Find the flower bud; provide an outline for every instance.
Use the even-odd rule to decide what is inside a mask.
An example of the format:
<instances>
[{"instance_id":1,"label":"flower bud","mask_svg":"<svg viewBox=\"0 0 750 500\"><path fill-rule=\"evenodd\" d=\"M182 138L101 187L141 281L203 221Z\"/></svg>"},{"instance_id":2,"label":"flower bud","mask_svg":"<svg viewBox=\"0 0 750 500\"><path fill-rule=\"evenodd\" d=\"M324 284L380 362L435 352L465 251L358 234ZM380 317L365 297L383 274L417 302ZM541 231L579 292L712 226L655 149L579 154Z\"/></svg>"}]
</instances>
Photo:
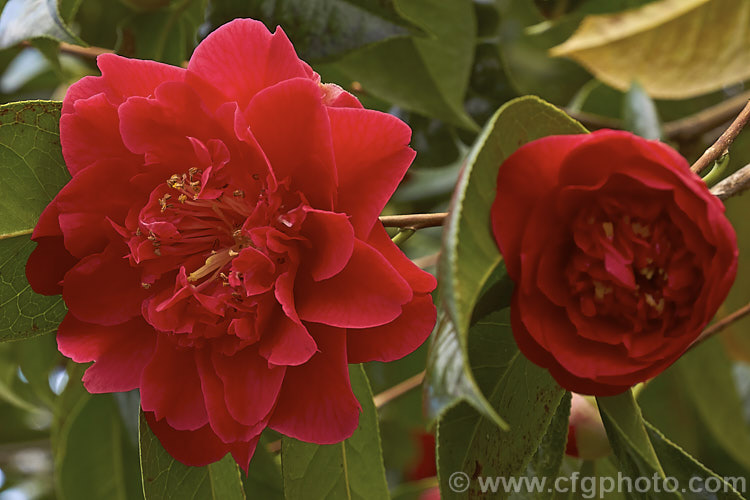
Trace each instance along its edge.
<instances>
[{"instance_id":1,"label":"flower bud","mask_svg":"<svg viewBox=\"0 0 750 500\"><path fill-rule=\"evenodd\" d=\"M572 396L568 432L568 439L566 449L566 454L573 457L589 460L605 457L612 452L602 420L595 405L582 395L573 392Z\"/></svg>"}]
</instances>

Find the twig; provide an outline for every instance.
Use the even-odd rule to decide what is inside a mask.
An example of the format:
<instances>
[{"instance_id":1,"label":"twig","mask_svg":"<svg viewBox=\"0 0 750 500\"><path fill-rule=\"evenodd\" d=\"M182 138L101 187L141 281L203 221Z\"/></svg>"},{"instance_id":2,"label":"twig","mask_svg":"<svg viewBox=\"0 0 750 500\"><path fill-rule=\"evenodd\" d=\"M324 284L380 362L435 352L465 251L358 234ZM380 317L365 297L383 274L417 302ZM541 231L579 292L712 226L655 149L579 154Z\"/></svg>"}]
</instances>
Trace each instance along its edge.
<instances>
[{"instance_id":1,"label":"twig","mask_svg":"<svg viewBox=\"0 0 750 500\"><path fill-rule=\"evenodd\" d=\"M409 229L416 230L429 227L441 226L449 213L443 213L411 214L405 215L399 215L381 216L380 221L386 227L397 227L403 229Z\"/></svg>"},{"instance_id":2,"label":"twig","mask_svg":"<svg viewBox=\"0 0 750 500\"><path fill-rule=\"evenodd\" d=\"M750 120L750 102L746 102L745 106L738 116L713 145L706 150L703 154L691 167L692 172L699 174L706 168L726 152L731 144Z\"/></svg>"},{"instance_id":3,"label":"twig","mask_svg":"<svg viewBox=\"0 0 750 500\"><path fill-rule=\"evenodd\" d=\"M60 52L83 57L95 60L99 55L107 53L114 53L113 50L93 46L85 47L64 42L60 42L59 47ZM29 41L25 41L20 44L25 47L32 47L33 45Z\"/></svg>"},{"instance_id":4,"label":"twig","mask_svg":"<svg viewBox=\"0 0 750 500\"><path fill-rule=\"evenodd\" d=\"M750 163L730 176L726 178L711 188L711 193L720 199L725 200L730 197L741 193L750 188Z\"/></svg>"},{"instance_id":5,"label":"twig","mask_svg":"<svg viewBox=\"0 0 750 500\"><path fill-rule=\"evenodd\" d=\"M740 94L701 111L683 118L664 123L662 127L665 138L681 143L690 142L700 135L729 121L741 111L750 98L750 90ZM601 128L620 129L624 126L622 121L618 119L580 111L566 110L567 114L580 122L589 128L597 129Z\"/></svg>"},{"instance_id":6,"label":"twig","mask_svg":"<svg viewBox=\"0 0 750 500\"><path fill-rule=\"evenodd\" d=\"M386 390L374 396L374 403L376 408L380 408L384 405L393 400L420 386L423 383L425 375L425 371L423 371Z\"/></svg>"},{"instance_id":7,"label":"twig","mask_svg":"<svg viewBox=\"0 0 750 500\"><path fill-rule=\"evenodd\" d=\"M663 129L665 136L679 143L689 142L707 131L718 127L731 120L743 109L750 97L750 91L745 92L699 112L684 118L665 123Z\"/></svg>"},{"instance_id":8,"label":"twig","mask_svg":"<svg viewBox=\"0 0 750 500\"><path fill-rule=\"evenodd\" d=\"M698 338L689 348L693 348L706 340L712 336L722 331L732 324L750 314L750 303L732 313L711 325L704 330Z\"/></svg>"},{"instance_id":9,"label":"twig","mask_svg":"<svg viewBox=\"0 0 750 500\"><path fill-rule=\"evenodd\" d=\"M435 253L414 259L413 260L414 264L423 269L437 265L440 256L440 252L435 252Z\"/></svg>"}]
</instances>

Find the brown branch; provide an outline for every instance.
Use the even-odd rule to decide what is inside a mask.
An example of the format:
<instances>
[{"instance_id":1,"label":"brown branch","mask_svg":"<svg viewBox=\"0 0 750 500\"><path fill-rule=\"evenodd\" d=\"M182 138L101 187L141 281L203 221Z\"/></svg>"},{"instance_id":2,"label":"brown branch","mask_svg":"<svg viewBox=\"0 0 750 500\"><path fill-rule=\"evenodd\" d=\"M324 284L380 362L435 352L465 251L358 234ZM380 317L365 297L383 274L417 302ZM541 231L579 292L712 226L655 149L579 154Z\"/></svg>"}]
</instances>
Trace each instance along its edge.
<instances>
[{"instance_id":1,"label":"brown branch","mask_svg":"<svg viewBox=\"0 0 750 500\"><path fill-rule=\"evenodd\" d=\"M380 222L386 227L395 227L403 229L409 229L416 230L429 227L441 226L449 213L443 213L411 214L405 215L380 216Z\"/></svg>"},{"instance_id":2,"label":"brown branch","mask_svg":"<svg viewBox=\"0 0 750 500\"><path fill-rule=\"evenodd\" d=\"M690 142L700 135L721 125L731 120L743 109L750 97L750 90L696 113L683 118L664 123L662 127L665 138L680 143ZM618 119L580 111L574 111L566 110L567 114L580 122L588 128L597 129L603 128L618 129L623 128L623 122Z\"/></svg>"},{"instance_id":3,"label":"brown branch","mask_svg":"<svg viewBox=\"0 0 750 500\"><path fill-rule=\"evenodd\" d=\"M687 117L669 122L663 124L663 130L666 137L679 143L684 143L692 141L697 137L706 132L722 125L733 119L743 108L750 98L750 91L747 91Z\"/></svg>"},{"instance_id":4,"label":"brown branch","mask_svg":"<svg viewBox=\"0 0 750 500\"><path fill-rule=\"evenodd\" d=\"M376 408L380 408L384 405L418 387L423 383L425 376L425 371L423 371L386 390L374 396L374 403Z\"/></svg>"},{"instance_id":5,"label":"brown branch","mask_svg":"<svg viewBox=\"0 0 750 500\"><path fill-rule=\"evenodd\" d=\"M725 200L732 196L739 194L750 188L750 163L730 176L726 178L711 188L711 193L720 199Z\"/></svg>"},{"instance_id":6,"label":"brown branch","mask_svg":"<svg viewBox=\"0 0 750 500\"><path fill-rule=\"evenodd\" d=\"M114 53L113 50L93 46L85 47L64 42L60 42L59 47L60 52L63 53L74 55L95 60L99 55L107 53ZM33 46L31 42L25 41L20 44L25 47L29 47Z\"/></svg>"},{"instance_id":7,"label":"brown branch","mask_svg":"<svg viewBox=\"0 0 750 500\"><path fill-rule=\"evenodd\" d=\"M709 326L703 331L696 341L692 344L690 348L693 348L706 340L712 336L722 331L734 323L750 314L750 303Z\"/></svg>"},{"instance_id":8,"label":"brown branch","mask_svg":"<svg viewBox=\"0 0 750 500\"><path fill-rule=\"evenodd\" d=\"M732 123L712 146L707 149L703 154L691 167L691 171L698 174L727 152L729 147L745 126L750 120L750 101L747 101L743 109Z\"/></svg>"}]
</instances>

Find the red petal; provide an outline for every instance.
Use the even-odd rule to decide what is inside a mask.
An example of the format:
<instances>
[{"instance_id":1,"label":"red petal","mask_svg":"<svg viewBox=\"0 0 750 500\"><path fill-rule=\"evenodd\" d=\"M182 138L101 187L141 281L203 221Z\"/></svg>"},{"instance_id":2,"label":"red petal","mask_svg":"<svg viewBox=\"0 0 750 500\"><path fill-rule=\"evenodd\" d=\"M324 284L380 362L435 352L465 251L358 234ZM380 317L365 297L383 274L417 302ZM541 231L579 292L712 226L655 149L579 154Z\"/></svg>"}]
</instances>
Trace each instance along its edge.
<instances>
[{"instance_id":1,"label":"red petal","mask_svg":"<svg viewBox=\"0 0 750 500\"><path fill-rule=\"evenodd\" d=\"M65 274L62 294L69 311L82 321L104 325L116 325L140 315L141 305L148 292L142 288L138 271L130 266L128 260L124 258L128 247L120 250L113 244L107 247L104 252L88 256Z\"/></svg>"},{"instance_id":2,"label":"red petal","mask_svg":"<svg viewBox=\"0 0 750 500\"><path fill-rule=\"evenodd\" d=\"M62 236L44 237L38 238L36 247L29 257L26 264L26 277L33 290L37 293L45 295L57 295L62 293L63 289L61 283L65 275L78 261L65 249Z\"/></svg>"},{"instance_id":3,"label":"red petal","mask_svg":"<svg viewBox=\"0 0 750 500\"><path fill-rule=\"evenodd\" d=\"M306 263L310 268L310 272L314 280L318 281L332 277L341 271L347 264L352 254L354 245L354 232L347 215L310 209L306 211L306 216L300 233L310 241L311 247L304 252Z\"/></svg>"},{"instance_id":4,"label":"red petal","mask_svg":"<svg viewBox=\"0 0 750 500\"><path fill-rule=\"evenodd\" d=\"M163 448L173 457L185 465L199 467L216 462L230 452L230 445L223 443L208 425L192 431L177 430L173 428L163 419L157 421L153 412L144 412L147 423L160 442ZM256 438L252 443L252 450L258 442Z\"/></svg>"},{"instance_id":5,"label":"red petal","mask_svg":"<svg viewBox=\"0 0 750 500\"><path fill-rule=\"evenodd\" d=\"M213 363L216 372L223 382L227 409L236 420L246 425L254 425L266 418L273 408L277 400L286 369L282 367L269 366L267 360L258 354L256 349L249 348L238 352L231 356L227 356L214 352Z\"/></svg>"},{"instance_id":6,"label":"red petal","mask_svg":"<svg viewBox=\"0 0 750 500\"><path fill-rule=\"evenodd\" d=\"M413 293L411 287L381 254L360 240L356 240L351 259L343 271L332 278L318 282L305 281L303 276L299 277L296 284L297 310L302 320L346 328L368 328L383 325L396 319L401 314L403 305L411 300Z\"/></svg>"},{"instance_id":7,"label":"red petal","mask_svg":"<svg viewBox=\"0 0 750 500\"><path fill-rule=\"evenodd\" d=\"M346 335L343 330L316 325L313 333L321 350L304 365L287 369L277 405L268 426L283 434L303 441L321 444L333 444L350 437L357 427L361 408L351 389L345 350Z\"/></svg>"},{"instance_id":8,"label":"red petal","mask_svg":"<svg viewBox=\"0 0 750 500\"><path fill-rule=\"evenodd\" d=\"M362 238L367 235L387 202L404 176L416 153L408 147L411 136L411 130L405 123L392 115L370 110L346 108L328 108L339 183L337 210L351 215L351 220L357 235Z\"/></svg>"},{"instance_id":9,"label":"red petal","mask_svg":"<svg viewBox=\"0 0 750 500\"><path fill-rule=\"evenodd\" d=\"M415 293L430 293L435 289L437 282L434 276L415 265L393 242L381 224L375 224L367 240L367 243L381 253L411 286Z\"/></svg>"},{"instance_id":10,"label":"red petal","mask_svg":"<svg viewBox=\"0 0 750 500\"><path fill-rule=\"evenodd\" d=\"M60 122L60 138L64 157L69 171L74 175L86 167L99 160L108 159L118 159L135 164L141 163L142 159L130 152L123 143L120 135L117 109L108 101L104 94L98 94L87 99L80 99L72 103L70 112L62 115Z\"/></svg>"},{"instance_id":11,"label":"red petal","mask_svg":"<svg viewBox=\"0 0 750 500\"><path fill-rule=\"evenodd\" d=\"M203 105L201 99L188 85L181 82L169 82L160 86L155 93L155 98L132 97L119 107L120 129L125 146L134 153L147 154L152 158L185 170L189 166L198 162L189 137L207 140L214 138L225 138L224 128L216 123L213 117Z\"/></svg>"},{"instance_id":12,"label":"red petal","mask_svg":"<svg viewBox=\"0 0 750 500\"><path fill-rule=\"evenodd\" d=\"M272 170L279 181L290 178L290 190L298 190L305 194L312 207L331 211L335 199L337 179L331 140L331 132L327 112L321 101L319 87L310 80L297 78L285 81L258 93L248 107L246 114L252 133L265 153Z\"/></svg>"},{"instance_id":13,"label":"red petal","mask_svg":"<svg viewBox=\"0 0 750 500\"><path fill-rule=\"evenodd\" d=\"M246 426L241 424L230 415L225 398L224 386L216 371L212 362L210 350L204 349L196 352L196 362L207 413L211 427L220 439L227 443L240 441L245 442L257 437L265 427L265 423L256 421L253 425Z\"/></svg>"},{"instance_id":14,"label":"red petal","mask_svg":"<svg viewBox=\"0 0 750 500\"><path fill-rule=\"evenodd\" d=\"M171 427L180 430L196 430L209 422L193 351L177 347L165 334L161 334L157 340L156 351L151 361L143 371L141 389L141 404L144 411L154 412L158 419L165 418Z\"/></svg>"},{"instance_id":15,"label":"red petal","mask_svg":"<svg viewBox=\"0 0 750 500\"><path fill-rule=\"evenodd\" d=\"M195 50L188 65L189 81L193 73L206 82L211 82L224 96L226 101L235 101L243 110L255 95L265 88L287 79L299 77L312 78L312 72L306 64L299 60L291 44L281 28L272 35L261 22L249 19L237 19L217 29L202 41Z\"/></svg>"},{"instance_id":16,"label":"red petal","mask_svg":"<svg viewBox=\"0 0 750 500\"><path fill-rule=\"evenodd\" d=\"M143 370L152 357L155 349L156 333L153 328L141 319L136 319L116 326L105 326L82 322L68 313L58 328L57 341L60 352L78 362L96 361L85 373L83 380L87 390L92 393L119 392L132 390L140 387L140 381Z\"/></svg>"},{"instance_id":17,"label":"red petal","mask_svg":"<svg viewBox=\"0 0 750 500\"><path fill-rule=\"evenodd\" d=\"M382 326L364 330L351 329L347 330L347 354L349 363L361 363L371 361L393 361L409 354L419 347L426 339L434 327L436 316L436 310L430 295L419 295L403 307L403 313L394 321Z\"/></svg>"},{"instance_id":18,"label":"red petal","mask_svg":"<svg viewBox=\"0 0 750 500\"><path fill-rule=\"evenodd\" d=\"M73 112L73 106L76 101L88 98L103 92L113 105L119 105L131 96L142 96L146 97L152 94L157 86L166 81L179 81L184 78L185 70L181 68L147 60L131 59L111 54L104 54L97 57L97 63L102 73L102 77L87 77L80 80L69 88L63 103L63 114Z\"/></svg>"},{"instance_id":19,"label":"red petal","mask_svg":"<svg viewBox=\"0 0 750 500\"><path fill-rule=\"evenodd\" d=\"M319 348L305 326L297 319L296 321L285 315L279 306L261 334L262 338L259 343L259 352L269 363L279 366L286 366L297 365L307 362Z\"/></svg>"},{"instance_id":20,"label":"red petal","mask_svg":"<svg viewBox=\"0 0 750 500\"><path fill-rule=\"evenodd\" d=\"M119 161L103 160L95 163L77 174L60 192L55 200L60 213L59 220L60 226L65 238L66 247L72 255L81 258L104 249L112 234L111 220L122 225L133 202L134 194L128 189L130 178L138 172L131 165Z\"/></svg>"},{"instance_id":21,"label":"red petal","mask_svg":"<svg viewBox=\"0 0 750 500\"><path fill-rule=\"evenodd\" d=\"M588 139L589 134L578 135L548 136L523 145L507 158L500 167L497 180L497 195L491 209L492 226L494 235L504 259L508 273L515 282L520 276L521 257L521 243L528 219L538 200L548 195L557 185L559 171L566 156L572 150Z\"/></svg>"}]
</instances>

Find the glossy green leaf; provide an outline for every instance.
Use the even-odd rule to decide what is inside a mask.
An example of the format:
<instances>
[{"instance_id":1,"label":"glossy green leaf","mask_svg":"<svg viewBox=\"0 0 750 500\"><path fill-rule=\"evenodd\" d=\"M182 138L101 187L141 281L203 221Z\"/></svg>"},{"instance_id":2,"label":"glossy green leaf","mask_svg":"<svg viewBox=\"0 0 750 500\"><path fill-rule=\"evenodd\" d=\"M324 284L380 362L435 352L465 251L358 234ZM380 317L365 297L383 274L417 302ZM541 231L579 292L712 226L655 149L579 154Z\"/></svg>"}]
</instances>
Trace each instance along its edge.
<instances>
[{"instance_id":1,"label":"glossy green leaf","mask_svg":"<svg viewBox=\"0 0 750 500\"><path fill-rule=\"evenodd\" d=\"M16 340L55 331L65 312L65 308L60 297L45 297L37 295L30 289L25 277L25 263L34 246L29 237L41 212L67 181L69 176L63 160L60 145L58 124L60 113L60 103L48 101L28 101L8 104L0 106L0 185L7 186L0 198L0 341Z\"/></svg>"},{"instance_id":2,"label":"glossy green leaf","mask_svg":"<svg viewBox=\"0 0 750 500\"><path fill-rule=\"evenodd\" d=\"M4 49L28 39L39 37L46 37L61 41L72 43L82 43L71 29L65 23L58 7L58 0L9 0L6 4L0 17L0 49Z\"/></svg>"},{"instance_id":3,"label":"glossy green leaf","mask_svg":"<svg viewBox=\"0 0 750 500\"><path fill-rule=\"evenodd\" d=\"M246 17L263 20L269 29L275 29L277 25L281 26L292 41L298 54L304 59L310 61L339 57L353 50L396 36L404 36L420 30L399 15L394 0L291 0L283 2L272 0L213 0L211 4L210 19L212 26L217 27L237 17Z\"/></svg>"},{"instance_id":4,"label":"glossy green leaf","mask_svg":"<svg viewBox=\"0 0 750 500\"><path fill-rule=\"evenodd\" d=\"M449 408L439 419L437 435L438 473L443 500L471 498L481 493L481 485L476 477L511 477L524 475L530 469L551 477L557 473L565 441L566 431L559 432L563 422L567 422L566 407L557 412L564 392L545 370L531 363L518 350L510 329L509 312L507 308L478 321L470 330L470 357L476 379L491 405L508 423L510 430L505 432L491 420L482 416L471 406L463 402ZM449 486L450 475L460 471L472 478L468 492L455 493ZM542 441L554 417L555 421L549 441ZM540 449L548 449L550 454L539 455L532 461Z\"/></svg>"},{"instance_id":5,"label":"glossy green leaf","mask_svg":"<svg viewBox=\"0 0 750 500\"><path fill-rule=\"evenodd\" d=\"M631 85L630 89L626 92L624 101L623 118L624 129L632 132L646 139L653 140L658 140L662 138L661 122L659 118L655 103L645 91L635 80Z\"/></svg>"},{"instance_id":6,"label":"glossy green leaf","mask_svg":"<svg viewBox=\"0 0 750 500\"><path fill-rule=\"evenodd\" d=\"M365 91L400 107L475 131L478 127L462 108L470 77L476 34L476 23L471 0L396 0L395 5L400 13L423 30L427 35L392 39L369 46L348 55L336 63L338 67L352 80L361 83Z\"/></svg>"},{"instance_id":7,"label":"glossy green leaf","mask_svg":"<svg viewBox=\"0 0 750 500\"><path fill-rule=\"evenodd\" d=\"M426 380L428 410L432 416L437 415L457 398L462 398L470 402L484 415L502 425L502 421L478 390L467 361L468 329L480 293L495 272L498 282L503 274L500 254L491 231L490 210L495 197L497 172L501 163L521 145L547 135L585 133L585 129L557 108L535 97L523 97L511 101L499 109L488 122L469 154L454 194L451 210L444 228L444 241L439 270L441 289L440 307L442 311L432 342ZM510 297L507 293L513 284L506 280L502 286L506 293L499 289L494 295ZM509 304L497 304L496 310Z\"/></svg>"},{"instance_id":8,"label":"glossy green leaf","mask_svg":"<svg viewBox=\"0 0 750 500\"><path fill-rule=\"evenodd\" d=\"M340 443L329 445L319 445L303 442L287 437L282 437L282 467L285 497L290 500L302 498L313 500L364 499L362 500L390 498L385 477L376 410L373 401L369 382L361 365L351 365L349 371L353 390L359 401L362 408L358 428L350 438Z\"/></svg>"},{"instance_id":9,"label":"glossy green leaf","mask_svg":"<svg viewBox=\"0 0 750 500\"><path fill-rule=\"evenodd\" d=\"M716 338L686 353L676 365L683 381L685 391L696 409L699 416L719 444L736 460L750 471L750 430L744 418L742 403L739 398L732 373L732 365L722 345Z\"/></svg>"},{"instance_id":10,"label":"glossy green leaf","mask_svg":"<svg viewBox=\"0 0 750 500\"><path fill-rule=\"evenodd\" d=\"M109 394L91 395L84 390L80 381L83 367L76 367L56 409L53 446L55 466L55 487L59 498L73 500L84 498L105 498L115 500L137 500L143 498L138 467L137 449L129 438L113 396Z\"/></svg>"},{"instance_id":11,"label":"glossy green leaf","mask_svg":"<svg viewBox=\"0 0 750 500\"><path fill-rule=\"evenodd\" d=\"M180 500L187 499L244 500L245 496L241 479L241 471L229 453L221 460L204 467L189 467L176 460L168 454L150 428L142 412L139 427L141 466L143 489L146 500L165 500L169 499Z\"/></svg>"},{"instance_id":12,"label":"glossy green leaf","mask_svg":"<svg viewBox=\"0 0 750 500\"><path fill-rule=\"evenodd\" d=\"M640 477L652 477L656 474L659 478L665 478L665 473L648 435L642 416L641 411L630 390L620 395L608 397L597 397L597 403L609 440L623 475L634 480ZM650 491L643 494L642 498L657 499L680 498L679 494Z\"/></svg>"},{"instance_id":13,"label":"glossy green leaf","mask_svg":"<svg viewBox=\"0 0 750 500\"><path fill-rule=\"evenodd\" d=\"M679 490L685 500L744 500L737 488L747 488L747 478L735 478L730 481L726 481L708 469L666 438L657 429L647 422L645 423L648 434L667 477L674 478L679 486ZM671 489L676 485L667 485Z\"/></svg>"}]
</instances>

